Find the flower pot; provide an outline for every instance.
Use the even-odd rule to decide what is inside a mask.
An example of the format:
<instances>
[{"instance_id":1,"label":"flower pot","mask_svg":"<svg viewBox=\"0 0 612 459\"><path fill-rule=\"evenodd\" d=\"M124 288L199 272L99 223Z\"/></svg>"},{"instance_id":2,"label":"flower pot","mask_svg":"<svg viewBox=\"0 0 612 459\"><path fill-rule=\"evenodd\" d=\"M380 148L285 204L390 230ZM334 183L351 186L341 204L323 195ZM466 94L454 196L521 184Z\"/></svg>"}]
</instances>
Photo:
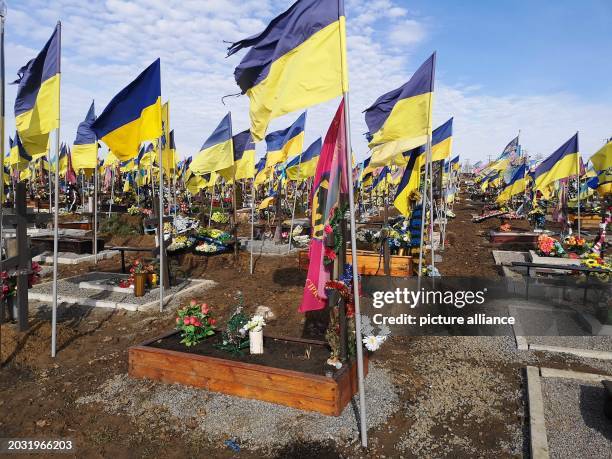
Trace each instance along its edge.
<instances>
[{"instance_id":1,"label":"flower pot","mask_svg":"<svg viewBox=\"0 0 612 459\"><path fill-rule=\"evenodd\" d=\"M135 297L139 297L144 296L145 292L146 282L147 278L147 274L145 273L135 273L134 276L134 295Z\"/></svg>"},{"instance_id":2,"label":"flower pot","mask_svg":"<svg viewBox=\"0 0 612 459\"><path fill-rule=\"evenodd\" d=\"M263 329L258 331L249 331L250 354L263 354L264 350L263 345Z\"/></svg>"}]
</instances>

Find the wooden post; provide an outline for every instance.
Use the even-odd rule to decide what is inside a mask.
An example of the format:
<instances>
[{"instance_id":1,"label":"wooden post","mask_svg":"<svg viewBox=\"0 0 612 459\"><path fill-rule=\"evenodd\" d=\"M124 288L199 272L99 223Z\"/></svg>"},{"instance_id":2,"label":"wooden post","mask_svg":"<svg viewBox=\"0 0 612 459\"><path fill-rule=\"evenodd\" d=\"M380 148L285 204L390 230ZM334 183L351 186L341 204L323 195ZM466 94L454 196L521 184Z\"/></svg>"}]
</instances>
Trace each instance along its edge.
<instances>
[{"instance_id":1,"label":"wooden post","mask_svg":"<svg viewBox=\"0 0 612 459\"><path fill-rule=\"evenodd\" d=\"M17 291L18 313L19 317L18 322L20 332L28 329L28 277L31 266L30 261L27 234L27 220L26 191L24 182L18 182L16 190L16 233L17 253L19 258L17 274Z\"/></svg>"}]
</instances>

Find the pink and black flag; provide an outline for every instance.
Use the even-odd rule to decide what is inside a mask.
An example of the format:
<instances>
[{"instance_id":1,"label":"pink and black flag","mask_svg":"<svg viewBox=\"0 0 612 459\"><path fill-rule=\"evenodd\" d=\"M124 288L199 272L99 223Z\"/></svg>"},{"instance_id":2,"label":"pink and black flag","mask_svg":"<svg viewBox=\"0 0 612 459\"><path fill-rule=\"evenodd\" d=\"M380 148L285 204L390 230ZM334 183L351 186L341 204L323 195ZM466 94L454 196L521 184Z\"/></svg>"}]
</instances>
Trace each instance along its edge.
<instances>
[{"instance_id":1,"label":"pink and black flag","mask_svg":"<svg viewBox=\"0 0 612 459\"><path fill-rule=\"evenodd\" d=\"M340 104L325 138L316 170L311 197L312 218L311 216L312 234L309 249L309 267L302 302L299 308L300 312L304 312L323 309L326 305L327 296L325 290L325 285L331 278L333 264L324 265L326 230L325 229L339 204L341 194L348 191L348 171L346 161L346 144L347 140L344 121L344 99Z\"/></svg>"}]
</instances>

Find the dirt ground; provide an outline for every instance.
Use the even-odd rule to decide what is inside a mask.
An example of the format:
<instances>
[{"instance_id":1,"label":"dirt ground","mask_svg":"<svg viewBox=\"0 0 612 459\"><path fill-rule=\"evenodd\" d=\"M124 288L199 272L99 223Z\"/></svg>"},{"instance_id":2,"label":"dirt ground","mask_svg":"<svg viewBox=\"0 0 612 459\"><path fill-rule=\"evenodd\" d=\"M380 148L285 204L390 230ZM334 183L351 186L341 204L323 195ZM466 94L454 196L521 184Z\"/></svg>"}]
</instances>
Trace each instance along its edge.
<instances>
[{"instance_id":1,"label":"dirt ground","mask_svg":"<svg viewBox=\"0 0 612 459\"><path fill-rule=\"evenodd\" d=\"M100 406L75 404L78 398L96 391L104 382L117 375L127 373L127 351L129 347L173 329L175 309L192 298L186 297L172 303L166 312L132 312L79 307L62 307L59 312L57 358L50 358L50 311L48 306L31 307L30 330L20 334L12 324L3 324L1 330L0 409L0 437L70 438L78 444L76 457L181 457L263 457L260 451L243 449L238 455L221 443L213 443L189 430L178 436L163 425L149 425L118 414L108 413ZM449 457L473 457L475 447L481 456L520 457L525 449L525 420L523 363L489 354L485 346L453 338L440 341L433 338L392 338L372 359L390 369L400 393L401 410L383 427L370 432L370 450L363 451L332 443L295 443L272 453L269 457L435 457L436 446L449 443L449 431L466 439L470 446L458 442L443 454ZM302 336L305 319L297 310L304 286L305 273L297 268L297 256L255 258L255 275L249 275L249 254L242 253L237 261L230 254L203 258L185 255L176 260L175 266L194 277L215 280L217 285L198 296L198 301L206 301L222 323L236 307L236 293L241 292L249 313L261 304L270 307L276 316L265 330L276 335ZM443 275L497 276L488 242L481 234L500 225L499 219L478 225L471 223L471 214L479 210L466 201L460 201L454 210L458 217L449 223L448 244L439 267ZM93 271L120 271L120 258L116 257L93 265L60 268L61 277ZM490 408L482 393L462 393L470 387L471 377L484 378L489 374L494 375L483 381L483 390L496 400ZM482 410L482 417L476 422L455 405L461 397ZM137 239L113 239L112 244L153 246L153 238L142 237ZM535 364L546 361L549 366L568 367L567 361L556 362L541 356L533 356ZM419 451L413 442L414 438L431 448ZM431 425L421 425L428 416L437 420Z\"/></svg>"}]
</instances>

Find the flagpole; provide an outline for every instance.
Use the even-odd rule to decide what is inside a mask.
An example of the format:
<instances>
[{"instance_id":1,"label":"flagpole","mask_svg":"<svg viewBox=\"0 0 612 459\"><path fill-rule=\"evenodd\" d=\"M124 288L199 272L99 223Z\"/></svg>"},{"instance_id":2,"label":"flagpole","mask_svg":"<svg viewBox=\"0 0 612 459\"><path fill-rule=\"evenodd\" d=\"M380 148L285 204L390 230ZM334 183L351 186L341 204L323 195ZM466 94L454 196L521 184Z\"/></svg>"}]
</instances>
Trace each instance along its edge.
<instances>
[{"instance_id":1,"label":"flagpole","mask_svg":"<svg viewBox=\"0 0 612 459\"><path fill-rule=\"evenodd\" d=\"M3 227L3 212L5 200L4 175L5 143L5 54L4 37L5 21L7 10L5 2L0 0L0 86L0 156L2 163L2 176L0 180L0 261L3 257L4 238ZM4 317L3 313L0 318Z\"/></svg>"},{"instance_id":2,"label":"flagpole","mask_svg":"<svg viewBox=\"0 0 612 459\"><path fill-rule=\"evenodd\" d=\"M160 293L160 312L163 312L164 300L164 287L166 276L165 277L164 264L165 253L164 246L164 232L163 217L164 213L163 196L163 174L162 151L162 147L161 136L158 143L159 174L159 220L158 235L159 239L160 261L159 289ZM152 180L151 176L151 183L153 188Z\"/></svg>"},{"instance_id":3,"label":"flagpole","mask_svg":"<svg viewBox=\"0 0 612 459\"><path fill-rule=\"evenodd\" d=\"M341 56L341 83L343 88L344 116L346 143L345 147L347 180L349 203L352 264L353 272L353 284L355 315L355 323L358 385L359 397L360 430L362 447L367 447L367 428L365 394L363 354L361 323L359 280L356 237L355 204L353 190L353 175L349 168L352 164L351 151L352 153L350 122L350 114L348 81L343 81L346 74L348 79L348 69L346 59L346 43L342 28L339 29L339 40ZM344 0L338 0L339 21L341 19L340 14L344 13Z\"/></svg>"},{"instance_id":4,"label":"flagpole","mask_svg":"<svg viewBox=\"0 0 612 459\"><path fill-rule=\"evenodd\" d=\"M580 203L581 205L580 196L580 157L579 148L577 148L578 152L577 153L577 172L576 176L577 182L577 216L578 222L577 229L579 239L581 236L581 218ZM576 134L577 138L577 146L578 144L578 130Z\"/></svg>"},{"instance_id":5,"label":"flagpole","mask_svg":"<svg viewBox=\"0 0 612 459\"><path fill-rule=\"evenodd\" d=\"M424 246L424 238L425 232L424 232L426 220L426 207L428 199L427 198L427 182L429 173L429 169L427 164L431 151L431 136L429 133L427 138L426 155L426 161L424 175L423 191L421 203L421 217L420 240L419 262L418 269L418 277L420 278L422 275L423 252ZM419 176L420 174L420 166L419 168Z\"/></svg>"},{"instance_id":6,"label":"flagpole","mask_svg":"<svg viewBox=\"0 0 612 459\"><path fill-rule=\"evenodd\" d=\"M296 206L297 200L297 195L298 183L300 179L302 156L303 153L300 153L297 172L297 180L295 181L294 194L291 223L290 228L288 249L287 253L290 253L291 249L292 241L292 235L294 223Z\"/></svg>"},{"instance_id":7,"label":"flagpole","mask_svg":"<svg viewBox=\"0 0 612 459\"><path fill-rule=\"evenodd\" d=\"M52 312L51 349L51 357L55 358L56 354L57 313L58 297L58 259L59 237L58 230L59 218L59 162L61 111L60 85L61 79L61 21L58 21L58 46L59 50L57 58L58 72L60 79L57 86L58 109L57 118L56 141L56 150L55 191L54 228L53 274L52 297L53 297Z\"/></svg>"},{"instance_id":8,"label":"flagpole","mask_svg":"<svg viewBox=\"0 0 612 459\"><path fill-rule=\"evenodd\" d=\"M94 200L93 211L94 229L93 227L94 235L94 244L93 248L94 256L94 264L98 265L97 264L98 260L97 239L98 221L98 144L96 138L96 158L94 172Z\"/></svg>"},{"instance_id":9,"label":"flagpole","mask_svg":"<svg viewBox=\"0 0 612 459\"><path fill-rule=\"evenodd\" d=\"M249 243L250 251L250 274L252 275L254 271L253 258L254 229L255 207L255 185L254 183L255 179L253 176L252 183L252 190L251 213L251 226L250 245ZM263 240L262 243L263 245Z\"/></svg>"},{"instance_id":10,"label":"flagpole","mask_svg":"<svg viewBox=\"0 0 612 459\"><path fill-rule=\"evenodd\" d=\"M230 131L230 139L232 139L232 167L233 173L232 190L233 224L233 228L232 230L234 238L234 257L237 262L239 254L238 241L238 233L237 210L236 185L236 169L234 161L233 140L232 138L233 134L233 127L232 123L231 112L228 112L229 117Z\"/></svg>"}]
</instances>

